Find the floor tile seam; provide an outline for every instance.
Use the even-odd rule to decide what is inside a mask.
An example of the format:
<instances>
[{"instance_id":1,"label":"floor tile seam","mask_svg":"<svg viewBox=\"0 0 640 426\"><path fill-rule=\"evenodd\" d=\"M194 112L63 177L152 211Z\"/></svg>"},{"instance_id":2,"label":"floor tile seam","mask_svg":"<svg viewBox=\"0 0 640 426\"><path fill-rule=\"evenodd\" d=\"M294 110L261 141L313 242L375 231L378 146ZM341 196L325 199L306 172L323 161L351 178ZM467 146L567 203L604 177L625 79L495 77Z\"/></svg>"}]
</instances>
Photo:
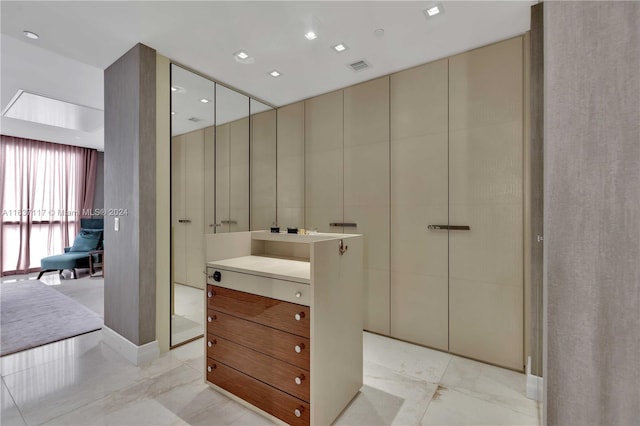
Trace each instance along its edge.
<instances>
[{"instance_id":1,"label":"floor tile seam","mask_svg":"<svg viewBox=\"0 0 640 426\"><path fill-rule=\"evenodd\" d=\"M413 376L407 373L401 372L386 365L376 362L370 361L366 361L369 363L386 369L394 374L413 381L427 384L436 385L440 384L437 382L430 381L420 377Z\"/></svg>"},{"instance_id":2,"label":"floor tile seam","mask_svg":"<svg viewBox=\"0 0 640 426\"><path fill-rule=\"evenodd\" d=\"M64 412L51 418L45 420L37 424L41 425L45 425L54 424L55 420L59 419L70 414L85 408L87 406L107 398L114 392L119 392L119 390L114 390L103 395L95 399L90 400L83 404L70 410ZM29 424L26 421L25 424Z\"/></svg>"},{"instance_id":3,"label":"floor tile seam","mask_svg":"<svg viewBox=\"0 0 640 426\"><path fill-rule=\"evenodd\" d=\"M11 400L22 420L25 425L27 425L27 423L22 412L9 388L6 384L4 380L4 377L0 378L2 382L2 386L4 386L11 399Z\"/></svg>"},{"instance_id":4,"label":"floor tile seam","mask_svg":"<svg viewBox=\"0 0 640 426\"><path fill-rule=\"evenodd\" d=\"M511 403L507 401L493 398L491 399L484 398L481 396L488 396L488 394L454 386L450 387L443 384L442 386L448 391L450 390L461 394L467 397L484 402L490 404L499 406L510 410L518 414L530 416L530 413L523 410L519 410ZM523 396L523 400L527 398ZM536 412L536 420L538 416Z\"/></svg>"}]
</instances>

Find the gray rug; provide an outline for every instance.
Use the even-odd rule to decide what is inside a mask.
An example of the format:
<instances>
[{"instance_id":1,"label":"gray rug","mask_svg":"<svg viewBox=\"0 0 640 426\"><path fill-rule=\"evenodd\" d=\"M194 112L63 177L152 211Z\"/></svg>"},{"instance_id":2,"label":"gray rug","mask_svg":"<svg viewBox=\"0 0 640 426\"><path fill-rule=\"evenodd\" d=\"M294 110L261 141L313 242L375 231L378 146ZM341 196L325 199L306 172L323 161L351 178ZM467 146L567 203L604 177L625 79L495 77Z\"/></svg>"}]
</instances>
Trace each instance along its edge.
<instances>
[{"instance_id":1,"label":"gray rug","mask_svg":"<svg viewBox=\"0 0 640 426\"><path fill-rule=\"evenodd\" d=\"M0 284L0 357L10 354L100 329L103 325L103 320L87 308L39 281L27 280Z\"/></svg>"}]
</instances>

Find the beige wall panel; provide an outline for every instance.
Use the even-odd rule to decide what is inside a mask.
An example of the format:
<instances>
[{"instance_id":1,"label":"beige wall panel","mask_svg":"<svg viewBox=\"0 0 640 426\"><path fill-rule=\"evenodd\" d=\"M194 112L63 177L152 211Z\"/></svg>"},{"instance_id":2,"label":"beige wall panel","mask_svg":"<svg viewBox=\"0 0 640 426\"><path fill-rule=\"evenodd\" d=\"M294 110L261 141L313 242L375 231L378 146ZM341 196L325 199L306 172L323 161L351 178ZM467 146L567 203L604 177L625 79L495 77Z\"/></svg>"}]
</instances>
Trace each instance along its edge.
<instances>
[{"instance_id":1,"label":"beige wall panel","mask_svg":"<svg viewBox=\"0 0 640 426\"><path fill-rule=\"evenodd\" d=\"M305 175L304 138L304 101L277 109L277 186L278 222L280 226L304 228L305 219L304 214Z\"/></svg>"},{"instance_id":2,"label":"beige wall panel","mask_svg":"<svg viewBox=\"0 0 640 426\"><path fill-rule=\"evenodd\" d=\"M519 370L523 368L523 98L522 38L515 38L450 58L450 211L450 225L469 225L471 231L450 231L450 249L450 350L461 355Z\"/></svg>"},{"instance_id":3,"label":"beige wall panel","mask_svg":"<svg viewBox=\"0 0 640 426\"><path fill-rule=\"evenodd\" d=\"M389 206L389 143L388 138L386 142L371 144L364 144L344 148L344 187L345 221L354 219L349 217L348 206Z\"/></svg>"},{"instance_id":4,"label":"beige wall panel","mask_svg":"<svg viewBox=\"0 0 640 426\"><path fill-rule=\"evenodd\" d=\"M229 225L221 221L229 221L229 197L230 175L229 152L230 128L228 123L216 127L216 138L215 147L216 153L215 158L216 168L215 173L216 179L215 183L216 189L215 197L216 203L215 207L216 233L220 233L229 232Z\"/></svg>"},{"instance_id":5,"label":"beige wall panel","mask_svg":"<svg viewBox=\"0 0 640 426\"><path fill-rule=\"evenodd\" d=\"M233 232L249 230L249 161L249 118L247 117L230 123L230 187L229 192L230 214L230 231Z\"/></svg>"},{"instance_id":6,"label":"beige wall panel","mask_svg":"<svg viewBox=\"0 0 640 426\"><path fill-rule=\"evenodd\" d=\"M277 151L276 140L276 110L271 110L256 114L251 117L251 155L252 159L251 166L251 229L268 229L276 219L276 155Z\"/></svg>"},{"instance_id":7,"label":"beige wall panel","mask_svg":"<svg viewBox=\"0 0 640 426\"><path fill-rule=\"evenodd\" d=\"M364 297L364 329L370 331L385 335L390 335L390 309L389 286L390 277L388 269L365 268L363 277L364 289L363 287Z\"/></svg>"},{"instance_id":8,"label":"beige wall panel","mask_svg":"<svg viewBox=\"0 0 640 426\"><path fill-rule=\"evenodd\" d=\"M447 231L427 231L428 224L447 224L448 216L448 105L447 74L448 64L446 59L395 74L391 76L391 244L391 336L443 350L448 350L448 269L448 244Z\"/></svg>"},{"instance_id":9,"label":"beige wall panel","mask_svg":"<svg viewBox=\"0 0 640 426\"><path fill-rule=\"evenodd\" d=\"M344 89L344 146L349 147L366 144L388 143L389 137L389 76L376 79Z\"/></svg>"},{"instance_id":10,"label":"beige wall panel","mask_svg":"<svg viewBox=\"0 0 640 426\"><path fill-rule=\"evenodd\" d=\"M322 232L342 232L342 228L329 227L329 223L336 221L341 222L343 217L343 91L336 91L305 101L305 221L306 227L311 229L315 228Z\"/></svg>"},{"instance_id":11,"label":"beige wall panel","mask_svg":"<svg viewBox=\"0 0 640 426\"><path fill-rule=\"evenodd\" d=\"M450 352L470 357L479 360L517 370L523 370L522 362L523 358L522 293L522 285L518 288L488 283L450 278L450 287L451 312L450 321Z\"/></svg>"},{"instance_id":12,"label":"beige wall panel","mask_svg":"<svg viewBox=\"0 0 640 426\"><path fill-rule=\"evenodd\" d=\"M213 126L204 129L204 225L203 233L215 233L215 156L215 131Z\"/></svg>"},{"instance_id":13,"label":"beige wall panel","mask_svg":"<svg viewBox=\"0 0 640 426\"><path fill-rule=\"evenodd\" d=\"M173 236L172 240L173 248L173 274L175 282L186 283L186 230L184 225L178 221L186 217L185 208L185 150L184 141L185 137L182 135L178 135L171 138L171 163L172 175L171 184L172 222Z\"/></svg>"},{"instance_id":14,"label":"beige wall panel","mask_svg":"<svg viewBox=\"0 0 640 426\"><path fill-rule=\"evenodd\" d=\"M448 285L446 276L435 276L419 274L397 270L391 273L392 286L391 309L392 314L391 333L393 337L446 351L448 350L448 307L446 302L448 297Z\"/></svg>"},{"instance_id":15,"label":"beige wall panel","mask_svg":"<svg viewBox=\"0 0 640 426\"><path fill-rule=\"evenodd\" d=\"M444 133L448 132L447 87L447 80L448 58L420 66L391 75L391 139L396 140L436 133Z\"/></svg>"},{"instance_id":16,"label":"beige wall panel","mask_svg":"<svg viewBox=\"0 0 640 426\"><path fill-rule=\"evenodd\" d=\"M521 122L523 118L523 84L522 37L517 37L455 56L450 58L450 130L466 129L517 121Z\"/></svg>"}]
</instances>

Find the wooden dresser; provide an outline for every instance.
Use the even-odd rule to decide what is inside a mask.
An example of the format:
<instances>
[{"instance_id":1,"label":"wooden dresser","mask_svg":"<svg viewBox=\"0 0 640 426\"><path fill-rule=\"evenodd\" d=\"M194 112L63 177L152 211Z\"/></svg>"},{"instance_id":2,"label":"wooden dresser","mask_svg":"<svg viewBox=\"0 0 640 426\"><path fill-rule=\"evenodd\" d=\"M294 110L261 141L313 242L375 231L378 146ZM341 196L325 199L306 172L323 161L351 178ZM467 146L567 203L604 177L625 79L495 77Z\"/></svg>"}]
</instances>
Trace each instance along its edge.
<instances>
[{"instance_id":1,"label":"wooden dresser","mask_svg":"<svg viewBox=\"0 0 640 426\"><path fill-rule=\"evenodd\" d=\"M362 237L357 235L330 234L300 235L274 234L259 231L207 236L207 269L206 316L207 326L206 351L206 381L214 387L274 421L294 425L323 425L332 423L362 387Z\"/></svg>"}]
</instances>

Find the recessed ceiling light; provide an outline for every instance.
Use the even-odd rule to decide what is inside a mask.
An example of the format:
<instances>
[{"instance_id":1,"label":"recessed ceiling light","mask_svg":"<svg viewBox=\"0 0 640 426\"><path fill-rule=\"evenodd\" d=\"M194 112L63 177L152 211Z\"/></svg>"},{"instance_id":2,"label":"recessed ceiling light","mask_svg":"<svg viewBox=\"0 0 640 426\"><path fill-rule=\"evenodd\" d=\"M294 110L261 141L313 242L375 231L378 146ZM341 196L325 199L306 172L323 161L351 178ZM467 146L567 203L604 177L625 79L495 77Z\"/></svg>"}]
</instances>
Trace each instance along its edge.
<instances>
[{"instance_id":1,"label":"recessed ceiling light","mask_svg":"<svg viewBox=\"0 0 640 426\"><path fill-rule=\"evenodd\" d=\"M39 35L33 32L26 30L24 31L23 32L24 36L25 36L30 39L36 40L39 39Z\"/></svg>"},{"instance_id":2,"label":"recessed ceiling light","mask_svg":"<svg viewBox=\"0 0 640 426\"><path fill-rule=\"evenodd\" d=\"M340 53L348 49L348 47L343 43L338 44L331 47L336 51Z\"/></svg>"},{"instance_id":3,"label":"recessed ceiling light","mask_svg":"<svg viewBox=\"0 0 640 426\"><path fill-rule=\"evenodd\" d=\"M317 34L315 32L311 31L310 31L306 33L305 36L308 40L313 40L317 38Z\"/></svg>"},{"instance_id":4,"label":"recessed ceiling light","mask_svg":"<svg viewBox=\"0 0 640 426\"><path fill-rule=\"evenodd\" d=\"M241 50L237 52L234 55L238 58L242 60L249 58L249 55L245 52Z\"/></svg>"},{"instance_id":5,"label":"recessed ceiling light","mask_svg":"<svg viewBox=\"0 0 640 426\"><path fill-rule=\"evenodd\" d=\"M175 115L176 113L173 111L171 111L171 115Z\"/></svg>"},{"instance_id":6,"label":"recessed ceiling light","mask_svg":"<svg viewBox=\"0 0 640 426\"><path fill-rule=\"evenodd\" d=\"M211 101L207 100L209 99L204 98L200 99L200 102L203 103L208 103Z\"/></svg>"},{"instance_id":7,"label":"recessed ceiling light","mask_svg":"<svg viewBox=\"0 0 640 426\"><path fill-rule=\"evenodd\" d=\"M172 92L174 92L178 90L177 88L172 86L171 89Z\"/></svg>"},{"instance_id":8,"label":"recessed ceiling light","mask_svg":"<svg viewBox=\"0 0 640 426\"><path fill-rule=\"evenodd\" d=\"M274 70L268 73L268 74L273 77L278 77L282 75L281 73L276 70Z\"/></svg>"},{"instance_id":9,"label":"recessed ceiling light","mask_svg":"<svg viewBox=\"0 0 640 426\"><path fill-rule=\"evenodd\" d=\"M444 9L442 3L438 2L438 3L433 4L425 9L423 11L426 17L430 18L431 17L444 13Z\"/></svg>"}]
</instances>

